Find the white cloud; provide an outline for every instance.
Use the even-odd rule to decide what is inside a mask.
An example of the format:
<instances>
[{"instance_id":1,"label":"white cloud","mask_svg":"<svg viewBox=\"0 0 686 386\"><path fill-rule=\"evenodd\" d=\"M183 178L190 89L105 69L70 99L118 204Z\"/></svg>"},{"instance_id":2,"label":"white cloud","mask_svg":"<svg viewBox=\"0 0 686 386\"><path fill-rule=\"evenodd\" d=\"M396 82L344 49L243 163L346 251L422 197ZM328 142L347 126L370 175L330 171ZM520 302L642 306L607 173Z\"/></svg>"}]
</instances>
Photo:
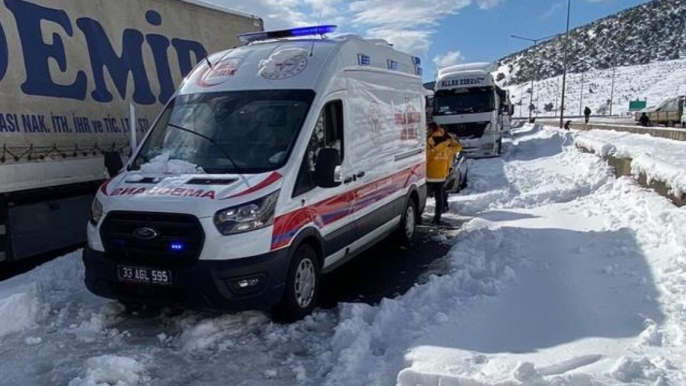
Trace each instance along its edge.
<instances>
[{"instance_id":1,"label":"white cloud","mask_svg":"<svg viewBox=\"0 0 686 386\"><path fill-rule=\"evenodd\" d=\"M505 1L506 0L477 0L477 5L478 3L479 8L486 10L493 8L499 5Z\"/></svg>"},{"instance_id":2,"label":"white cloud","mask_svg":"<svg viewBox=\"0 0 686 386\"><path fill-rule=\"evenodd\" d=\"M485 10L492 9L506 0L356 0L351 2L344 0L204 0L256 15L264 19L266 29L285 28L310 24L335 22L343 31L354 32L371 37L387 39L398 49L406 52L425 57L431 44L431 38L442 19L455 14L466 7L473 5Z\"/></svg>"},{"instance_id":3,"label":"white cloud","mask_svg":"<svg viewBox=\"0 0 686 386\"><path fill-rule=\"evenodd\" d=\"M437 69L448 67L457 64L464 59L460 51L449 51L443 55L438 55L433 58L433 61Z\"/></svg>"},{"instance_id":4,"label":"white cloud","mask_svg":"<svg viewBox=\"0 0 686 386\"><path fill-rule=\"evenodd\" d=\"M540 15L540 18L544 20L550 18L556 14L565 4L561 2L557 2L552 4L549 8Z\"/></svg>"}]
</instances>

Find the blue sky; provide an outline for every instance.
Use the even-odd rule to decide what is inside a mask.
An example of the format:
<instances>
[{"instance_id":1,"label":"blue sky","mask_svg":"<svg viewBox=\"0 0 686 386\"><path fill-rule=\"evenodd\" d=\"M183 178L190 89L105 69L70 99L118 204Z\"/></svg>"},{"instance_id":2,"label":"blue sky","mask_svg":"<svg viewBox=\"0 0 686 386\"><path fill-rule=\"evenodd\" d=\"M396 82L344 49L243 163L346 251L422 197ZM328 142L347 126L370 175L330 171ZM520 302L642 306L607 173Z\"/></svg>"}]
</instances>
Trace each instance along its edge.
<instances>
[{"instance_id":1,"label":"blue sky","mask_svg":"<svg viewBox=\"0 0 686 386\"><path fill-rule=\"evenodd\" d=\"M436 72L435 67L461 62L494 61L510 53L526 48L530 43L510 38L512 34L533 38L540 38L564 31L566 19L566 0L320 0L203 0L263 17L266 29L276 29L320 23L334 23L339 25L341 32L355 32L364 36L387 39L399 49L424 58L425 79L430 80ZM578 26L650 0L572 0L571 26Z\"/></svg>"}]
</instances>

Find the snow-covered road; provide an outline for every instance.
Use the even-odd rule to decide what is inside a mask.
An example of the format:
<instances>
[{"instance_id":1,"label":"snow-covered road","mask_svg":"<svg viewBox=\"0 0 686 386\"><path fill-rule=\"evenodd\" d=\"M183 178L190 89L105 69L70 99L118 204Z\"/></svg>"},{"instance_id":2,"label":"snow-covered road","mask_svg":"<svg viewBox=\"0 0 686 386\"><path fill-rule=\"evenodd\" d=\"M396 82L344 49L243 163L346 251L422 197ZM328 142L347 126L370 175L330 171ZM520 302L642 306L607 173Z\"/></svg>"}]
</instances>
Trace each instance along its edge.
<instances>
[{"instance_id":1,"label":"snow-covered road","mask_svg":"<svg viewBox=\"0 0 686 386\"><path fill-rule=\"evenodd\" d=\"M619 384L686 385L686 208L677 209L665 199L636 185L631 179L614 179L608 167L597 156L576 151L571 133L528 126L515 132L503 158L472 161L469 190L451 199L452 216L466 222L453 240L438 236L436 241L453 243L450 253L435 263L414 288L393 299L385 299L377 305L346 303L289 326L272 324L263 314L212 315L189 312L151 316L125 314L119 304L92 296L82 286L83 271L76 253L48 263L29 273L0 283L0 385L274 385L386 386L525 385L612 385Z\"/></svg>"}]
</instances>

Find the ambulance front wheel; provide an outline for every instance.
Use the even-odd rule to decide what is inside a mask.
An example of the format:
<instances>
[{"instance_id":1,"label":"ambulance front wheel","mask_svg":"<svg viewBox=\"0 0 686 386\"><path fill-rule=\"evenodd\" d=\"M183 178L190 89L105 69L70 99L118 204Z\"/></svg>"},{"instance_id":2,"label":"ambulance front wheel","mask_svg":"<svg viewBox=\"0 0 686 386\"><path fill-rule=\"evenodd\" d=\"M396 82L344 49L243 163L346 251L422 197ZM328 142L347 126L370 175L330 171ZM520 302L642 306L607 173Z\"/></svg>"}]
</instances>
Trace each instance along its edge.
<instances>
[{"instance_id":1,"label":"ambulance front wheel","mask_svg":"<svg viewBox=\"0 0 686 386\"><path fill-rule=\"evenodd\" d=\"M401 219L400 226L397 232L397 236L400 242L406 245L410 245L415 232L417 223L419 216L417 209L417 204L413 198L409 198L408 200Z\"/></svg>"},{"instance_id":2,"label":"ambulance front wheel","mask_svg":"<svg viewBox=\"0 0 686 386\"><path fill-rule=\"evenodd\" d=\"M286 322L293 322L301 319L312 312L312 310L316 307L321 285L320 266L317 252L310 244L303 244L297 248L291 260L283 296L281 302L274 307L274 315L276 319Z\"/></svg>"}]
</instances>

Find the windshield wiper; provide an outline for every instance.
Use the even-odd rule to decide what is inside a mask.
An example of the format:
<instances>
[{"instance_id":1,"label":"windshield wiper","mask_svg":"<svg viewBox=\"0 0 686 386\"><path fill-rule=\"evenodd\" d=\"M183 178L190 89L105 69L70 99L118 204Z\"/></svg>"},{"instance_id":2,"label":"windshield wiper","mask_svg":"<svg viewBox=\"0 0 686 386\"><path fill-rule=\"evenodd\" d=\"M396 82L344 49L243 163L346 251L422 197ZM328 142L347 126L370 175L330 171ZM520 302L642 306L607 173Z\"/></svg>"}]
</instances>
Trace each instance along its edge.
<instances>
[{"instance_id":1,"label":"windshield wiper","mask_svg":"<svg viewBox=\"0 0 686 386\"><path fill-rule=\"evenodd\" d=\"M211 144L217 147L234 166L239 175L243 180L248 187L252 187L251 186L248 181L243 174L242 170L238 165L233 159L225 148L217 142L211 138L200 133L186 128L172 123L167 123L167 125L176 129L193 134L208 141Z\"/></svg>"}]
</instances>

